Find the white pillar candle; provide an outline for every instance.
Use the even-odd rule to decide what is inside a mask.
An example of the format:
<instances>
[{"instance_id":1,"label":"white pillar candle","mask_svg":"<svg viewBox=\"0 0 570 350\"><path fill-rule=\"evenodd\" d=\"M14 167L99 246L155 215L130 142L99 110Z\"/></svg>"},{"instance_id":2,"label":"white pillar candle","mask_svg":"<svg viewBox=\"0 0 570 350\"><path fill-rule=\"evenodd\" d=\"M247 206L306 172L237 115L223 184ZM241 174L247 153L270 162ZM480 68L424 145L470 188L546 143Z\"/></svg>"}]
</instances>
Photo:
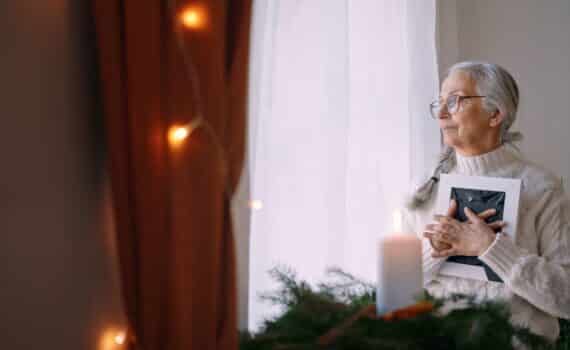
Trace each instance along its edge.
<instances>
[{"instance_id":1,"label":"white pillar candle","mask_svg":"<svg viewBox=\"0 0 570 350\"><path fill-rule=\"evenodd\" d=\"M400 211L394 212L394 233L389 234L382 238L379 243L377 292L376 299L377 314L378 315L411 305L416 302L416 297L421 293L423 286L422 275L421 242L414 233L402 233L402 215Z\"/></svg>"}]
</instances>

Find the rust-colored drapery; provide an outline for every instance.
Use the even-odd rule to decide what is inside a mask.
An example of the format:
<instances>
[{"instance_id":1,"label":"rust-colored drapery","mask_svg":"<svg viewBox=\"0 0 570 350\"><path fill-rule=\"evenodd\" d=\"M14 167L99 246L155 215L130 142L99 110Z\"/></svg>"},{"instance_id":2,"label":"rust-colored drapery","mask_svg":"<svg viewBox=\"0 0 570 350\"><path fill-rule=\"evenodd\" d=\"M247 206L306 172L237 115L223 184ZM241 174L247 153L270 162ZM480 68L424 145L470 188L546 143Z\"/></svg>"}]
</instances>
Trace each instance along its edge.
<instances>
[{"instance_id":1,"label":"rust-colored drapery","mask_svg":"<svg viewBox=\"0 0 570 350\"><path fill-rule=\"evenodd\" d=\"M243 161L251 0L92 0L97 37L102 96L105 114L110 174L112 183L123 295L129 327L129 349L219 349L229 350L237 348L236 266L229 200L238 180ZM170 147L166 134L172 125L188 123L199 115L208 123L197 129L178 147ZM189 6L198 6L206 19L199 28L184 29L179 26L179 13ZM198 92L191 86L199 81Z\"/></svg>"}]
</instances>

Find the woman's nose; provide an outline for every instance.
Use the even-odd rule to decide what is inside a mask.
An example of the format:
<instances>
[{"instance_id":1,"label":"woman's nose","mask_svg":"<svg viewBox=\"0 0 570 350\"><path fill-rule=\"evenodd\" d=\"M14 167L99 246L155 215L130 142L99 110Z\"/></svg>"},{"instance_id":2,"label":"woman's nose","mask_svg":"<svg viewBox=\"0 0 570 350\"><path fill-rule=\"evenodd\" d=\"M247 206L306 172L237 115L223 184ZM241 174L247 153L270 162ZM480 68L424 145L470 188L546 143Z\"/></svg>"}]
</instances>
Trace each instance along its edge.
<instances>
[{"instance_id":1,"label":"woman's nose","mask_svg":"<svg viewBox=\"0 0 570 350\"><path fill-rule=\"evenodd\" d=\"M447 108L448 107L444 105L439 111L438 115L438 119L446 119L450 117L450 114Z\"/></svg>"}]
</instances>

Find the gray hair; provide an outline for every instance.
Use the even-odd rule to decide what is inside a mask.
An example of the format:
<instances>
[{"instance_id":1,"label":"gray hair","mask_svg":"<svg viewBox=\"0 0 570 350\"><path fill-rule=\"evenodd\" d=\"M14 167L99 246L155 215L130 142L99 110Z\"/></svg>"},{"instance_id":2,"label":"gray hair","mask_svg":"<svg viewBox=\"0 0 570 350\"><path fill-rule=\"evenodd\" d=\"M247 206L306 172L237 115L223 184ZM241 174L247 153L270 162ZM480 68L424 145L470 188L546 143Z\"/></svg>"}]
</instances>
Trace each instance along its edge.
<instances>
[{"instance_id":1,"label":"gray hair","mask_svg":"<svg viewBox=\"0 0 570 350\"><path fill-rule=\"evenodd\" d=\"M487 112L492 113L498 111L505 116L500 129L501 144L507 143L512 144L523 139L521 132L510 132L509 130L515 121L519 100L519 90L516 82L509 72L503 68L495 64L480 62L473 62L469 61L458 63L452 66L447 72L446 77L457 71L465 72L475 81L476 85L477 94L487 96L483 101L483 107ZM430 200L434 188L442 173L447 173L455 166L456 162L455 150L451 146L444 145L437 164L429 180L419 187L408 201L407 205L409 209L414 210L424 206Z\"/></svg>"}]
</instances>

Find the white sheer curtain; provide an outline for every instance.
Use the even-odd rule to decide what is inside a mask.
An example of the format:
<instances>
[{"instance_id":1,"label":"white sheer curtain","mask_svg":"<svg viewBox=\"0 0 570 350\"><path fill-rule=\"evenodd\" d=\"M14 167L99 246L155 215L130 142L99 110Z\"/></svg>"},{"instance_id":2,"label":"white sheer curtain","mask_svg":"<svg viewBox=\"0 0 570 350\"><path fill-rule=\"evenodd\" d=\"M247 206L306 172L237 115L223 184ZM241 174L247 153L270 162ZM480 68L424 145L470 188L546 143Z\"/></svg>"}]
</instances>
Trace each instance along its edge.
<instances>
[{"instance_id":1,"label":"white sheer curtain","mask_svg":"<svg viewBox=\"0 0 570 350\"><path fill-rule=\"evenodd\" d=\"M390 231L392 211L401 206L414 178L424 177L439 151L439 134L435 123L429 119L428 104L437 94L438 86L435 41L436 0L261 0L254 2L253 37L251 57L248 168L250 198L263 207L250 212L249 283L249 327L254 330L263 318L277 311L259 301L258 294L276 287L266 272L279 263L292 267L302 278L312 281L321 279L327 266L336 266L374 282L376 273L376 249L378 238Z\"/></svg>"}]
</instances>

